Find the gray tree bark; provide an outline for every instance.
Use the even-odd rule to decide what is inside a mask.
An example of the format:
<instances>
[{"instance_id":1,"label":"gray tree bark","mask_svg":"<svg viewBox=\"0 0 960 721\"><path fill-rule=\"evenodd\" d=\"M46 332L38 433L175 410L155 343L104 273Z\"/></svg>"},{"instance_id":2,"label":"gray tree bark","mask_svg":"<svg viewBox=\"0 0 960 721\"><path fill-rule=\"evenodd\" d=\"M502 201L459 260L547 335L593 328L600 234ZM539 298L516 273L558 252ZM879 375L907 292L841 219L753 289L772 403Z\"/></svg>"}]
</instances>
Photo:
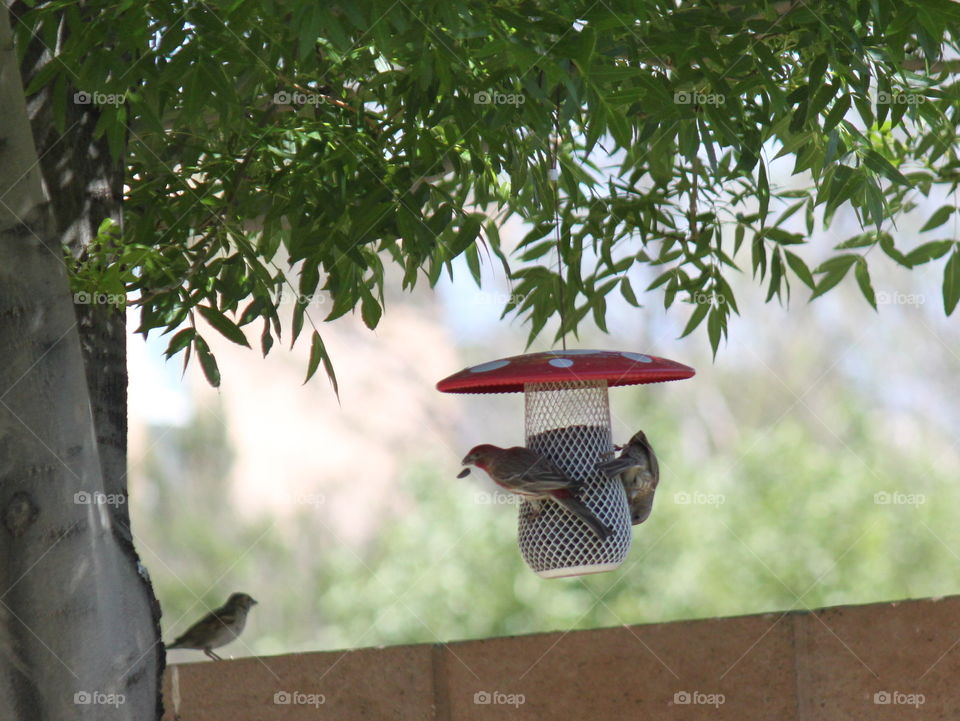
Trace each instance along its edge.
<instances>
[{"instance_id":1,"label":"gray tree bark","mask_svg":"<svg viewBox=\"0 0 960 721\"><path fill-rule=\"evenodd\" d=\"M159 615L149 584L133 550L126 511L125 413L114 404L126 386L116 378L123 361L114 350L123 343L122 322L108 316L89 320L87 366L63 260L63 228L69 216L98 224L96 202L82 199L97 187L97 162L81 175L71 196L60 184L48 183L54 206L47 201L42 179L64 177L70 166L53 163L42 169L31 131L6 11L0 21L0 362L0 719L150 719L160 715L159 687L163 661L157 623ZM87 377L96 375L102 358L112 370L95 380L100 407L95 425ZM102 469L97 438L108 448ZM54 213L62 194L64 206ZM97 346L108 349L99 358Z\"/></svg>"}]
</instances>

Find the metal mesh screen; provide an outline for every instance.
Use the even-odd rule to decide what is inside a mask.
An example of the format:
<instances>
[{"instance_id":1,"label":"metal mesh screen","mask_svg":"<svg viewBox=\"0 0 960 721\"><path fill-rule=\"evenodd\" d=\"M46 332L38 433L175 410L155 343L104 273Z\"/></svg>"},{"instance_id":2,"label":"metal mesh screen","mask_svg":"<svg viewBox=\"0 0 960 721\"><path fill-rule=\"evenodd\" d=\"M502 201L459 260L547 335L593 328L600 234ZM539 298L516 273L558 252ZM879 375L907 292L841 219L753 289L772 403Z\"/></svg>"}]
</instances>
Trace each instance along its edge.
<instances>
[{"instance_id":1,"label":"metal mesh screen","mask_svg":"<svg viewBox=\"0 0 960 721\"><path fill-rule=\"evenodd\" d=\"M526 446L551 460L572 478L584 481L579 498L614 532L602 542L578 519L552 500L540 501L538 514L530 502L524 501L520 506L519 543L522 556L534 571L544 577L570 576L611 570L621 565L629 550L632 536L628 504L622 484L618 479L609 480L595 469L596 463L613 451L606 381L569 383L538 383L525 385L526 425Z\"/></svg>"}]
</instances>

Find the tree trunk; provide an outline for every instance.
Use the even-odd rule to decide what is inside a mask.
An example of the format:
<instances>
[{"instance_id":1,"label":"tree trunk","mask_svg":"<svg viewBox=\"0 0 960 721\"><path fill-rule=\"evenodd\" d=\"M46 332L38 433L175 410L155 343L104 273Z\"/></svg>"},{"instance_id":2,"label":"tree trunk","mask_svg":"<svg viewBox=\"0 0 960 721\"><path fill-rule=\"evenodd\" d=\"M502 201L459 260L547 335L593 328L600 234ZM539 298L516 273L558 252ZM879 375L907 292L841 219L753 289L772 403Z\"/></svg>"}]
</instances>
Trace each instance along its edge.
<instances>
[{"instance_id":1,"label":"tree trunk","mask_svg":"<svg viewBox=\"0 0 960 721\"><path fill-rule=\"evenodd\" d=\"M6 12L0 20L0 165L0 308L0 530L0 718L48 720L95 718L147 719L160 717L159 680L163 662L152 592L130 543L125 494L124 411L101 404L95 428L79 331L62 259L64 218L72 213L88 222L97 214L87 202L83 214L70 209L78 196L66 197L62 212L50 212L27 114L18 65ZM123 343L122 325L108 317L91 321L91 338L113 337L105 353ZM107 391L98 393L100 400L123 393L125 382L117 383L116 369L124 362L113 353L113 373L105 375ZM55 204L64 188L48 179L66 175L70 168L61 164L47 180ZM90 345L88 375L97 374L97 340ZM103 473L97 443L100 437L109 449ZM92 174L84 174L73 187L89 192ZM62 153L76 152L75 144Z\"/></svg>"}]
</instances>

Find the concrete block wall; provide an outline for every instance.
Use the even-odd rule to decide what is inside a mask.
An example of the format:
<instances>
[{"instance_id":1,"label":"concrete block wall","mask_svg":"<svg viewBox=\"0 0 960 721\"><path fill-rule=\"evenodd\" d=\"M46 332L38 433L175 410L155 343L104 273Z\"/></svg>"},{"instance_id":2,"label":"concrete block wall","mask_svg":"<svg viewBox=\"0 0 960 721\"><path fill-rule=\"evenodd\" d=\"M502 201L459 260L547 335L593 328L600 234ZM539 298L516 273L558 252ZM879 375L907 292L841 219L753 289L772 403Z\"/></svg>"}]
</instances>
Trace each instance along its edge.
<instances>
[{"instance_id":1,"label":"concrete block wall","mask_svg":"<svg viewBox=\"0 0 960 721\"><path fill-rule=\"evenodd\" d=\"M960 597L945 598L830 608L808 613L781 613L466 641L184 664L168 669L165 681L166 721L174 721L173 675L177 677L181 721L279 721L387 719L401 721L565 720L806 721L960 720Z\"/></svg>"}]
</instances>

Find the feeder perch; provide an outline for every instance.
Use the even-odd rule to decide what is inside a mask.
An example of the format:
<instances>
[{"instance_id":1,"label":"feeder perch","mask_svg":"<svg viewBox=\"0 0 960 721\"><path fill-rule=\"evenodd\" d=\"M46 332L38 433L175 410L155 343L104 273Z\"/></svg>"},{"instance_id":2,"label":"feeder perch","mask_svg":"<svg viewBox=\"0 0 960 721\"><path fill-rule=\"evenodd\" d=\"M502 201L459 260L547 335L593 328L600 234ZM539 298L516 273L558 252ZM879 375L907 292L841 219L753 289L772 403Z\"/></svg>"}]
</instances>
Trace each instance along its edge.
<instances>
[{"instance_id":1,"label":"feeder perch","mask_svg":"<svg viewBox=\"0 0 960 721\"><path fill-rule=\"evenodd\" d=\"M527 500L522 501L519 514L519 547L525 562L541 577L552 578L610 571L620 567L630 548L632 528L626 495L619 479L609 479L596 469L596 462L613 456L608 391L611 386L656 383L693 377L694 369L673 361L641 353L591 350L546 351L500 359L465 369L438 382L437 390L453 393L525 393L525 446L549 459L572 478L583 482L579 498L614 532L601 542L581 522L555 502L541 502L538 514Z\"/></svg>"}]
</instances>

